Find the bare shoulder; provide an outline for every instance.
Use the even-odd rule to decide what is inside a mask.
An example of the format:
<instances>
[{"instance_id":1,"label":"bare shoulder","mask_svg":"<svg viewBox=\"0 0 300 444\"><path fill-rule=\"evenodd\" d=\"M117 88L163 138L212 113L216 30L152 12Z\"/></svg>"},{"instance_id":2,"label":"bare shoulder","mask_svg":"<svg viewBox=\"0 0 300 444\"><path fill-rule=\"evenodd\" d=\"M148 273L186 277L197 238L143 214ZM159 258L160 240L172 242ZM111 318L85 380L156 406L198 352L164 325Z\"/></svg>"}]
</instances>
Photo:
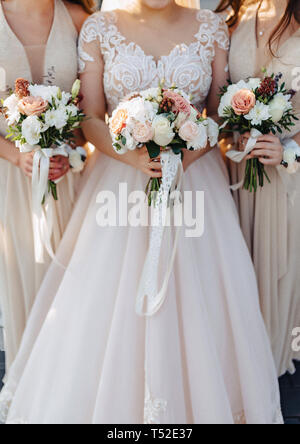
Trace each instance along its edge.
<instances>
[{"instance_id":1,"label":"bare shoulder","mask_svg":"<svg viewBox=\"0 0 300 444\"><path fill-rule=\"evenodd\" d=\"M79 33L84 23L90 15L85 11L81 5L75 4L67 1L63 1L68 10L72 18L74 24L78 32Z\"/></svg>"}]
</instances>

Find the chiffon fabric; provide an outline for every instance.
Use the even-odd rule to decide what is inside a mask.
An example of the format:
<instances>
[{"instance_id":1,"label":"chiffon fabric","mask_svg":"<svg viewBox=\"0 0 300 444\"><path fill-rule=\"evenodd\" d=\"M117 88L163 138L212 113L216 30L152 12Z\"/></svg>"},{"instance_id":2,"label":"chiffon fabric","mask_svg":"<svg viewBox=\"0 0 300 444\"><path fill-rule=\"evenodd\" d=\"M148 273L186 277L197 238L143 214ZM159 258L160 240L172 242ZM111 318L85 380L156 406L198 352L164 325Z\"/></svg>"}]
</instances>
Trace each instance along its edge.
<instances>
[{"instance_id":1,"label":"chiffon fabric","mask_svg":"<svg viewBox=\"0 0 300 444\"><path fill-rule=\"evenodd\" d=\"M0 304L2 309L5 332L6 365L8 369L16 356L28 318L38 290L51 261L50 257L46 255L44 264L35 263L31 202L31 180L24 175L22 171L4 159L0 159ZM7 91L0 92L0 98L4 99L8 96L10 88L14 88L14 82L19 76L35 82L57 85L69 92L77 75L77 47L78 33L62 0L55 0L55 13L52 27L46 46L24 47L12 30L7 21L0 1L0 66L5 68L6 75ZM59 201L53 204L54 217L53 248L57 249L72 212L74 201L76 185L73 174L69 173L58 185ZM5 137L7 128L4 117L0 115L0 134Z\"/></svg>"},{"instance_id":2,"label":"chiffon fabric","mask_svg":"<svg viewBox=\"0 0 300 444\"><path fill-rule=\"evenodd\" d=\"M292 344L294 338L291 334L295 328L300 326L300 238L298 234L300 223L300 171L294 175L289 175L284 167L270 167L266 169L272 184L267 183L254 194L241 189L234 194L238 207L242 229L253 259L258 280L261 308L271 342L277 370L279 377L288 371L294 374L295 368L293 360L300 360L300 352L293 351ZM265 66L269 74L282 72L287 89L296 88L300 62L300 28L281 45L277 57L272 58L268 50L263 60L257 60L257 48L255 28L256 14L253 8L249 8L240 24L233 34L230 53L230 75L233 82L250 77L262 77L261 67ZM232 185L238 183L244 178L245 163L239 165L231 163L230 168ZM283 138L290 138L300 132L300 121L296 123L291 132L284 132ZM295 113L300 119L300 95L299 90L293 100Z\"/></svg>"},{"instance_id":3,"label":"chiffon fabric","mask_svg":"<svg viewBox=\"0 0 300 444\"><path fill-rule=\"evenodd\" d=\"M183 228L180 233L177 256L165 303L157 314L147 319L135 314L135 301L149 240L149 227L99 227L96 222L101 191L108 191L118 196L120 183L126 183L129 192L145 190L146 176L134 168L101 154L80 197L58 254L58 261L67 266L65 271L53 263L39 293L17 357L0 398L0 415L9 424L221 424L278 424L282 422L278 384L270 347L259 307L256 279L250 257L239 226L237 213L229 188L228 177L219 151L215 149L190 167L184 177L184 190L189 191L203 190L205 194L205 234L200 238L187 238ZM227 28L224 22L211 11L196 12L198 32L191 42L185 42L157 61L134 42L128 42L119 30L118 13L97 13L88 19L82 30L80 45L80 65L83 76L90 71L102 77L101 56L104 61L104 85L109 114L122 98L134 91L156 86L163 75L168 86L175 83L187 93L194 93L195 105L203 107L210 88L216 48L227 52L229 43ZM163 248L162 263L166 262L166 252Z\"/></svg>"}]
</instances>

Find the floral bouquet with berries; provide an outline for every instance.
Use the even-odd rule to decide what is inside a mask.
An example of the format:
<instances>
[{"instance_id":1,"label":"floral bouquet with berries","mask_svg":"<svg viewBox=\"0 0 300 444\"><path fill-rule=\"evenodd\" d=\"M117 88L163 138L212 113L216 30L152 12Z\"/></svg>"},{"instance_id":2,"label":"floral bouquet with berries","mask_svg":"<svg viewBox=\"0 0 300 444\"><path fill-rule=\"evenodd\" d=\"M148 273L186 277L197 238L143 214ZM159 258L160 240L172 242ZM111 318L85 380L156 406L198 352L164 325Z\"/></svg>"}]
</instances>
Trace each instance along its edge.
<instances>
[{"instance_id":1,"label":"floral bouquet with berries","mask_svg":"<svg viewBox=\"0 0 300 444\"><path fill-rule=\"evenodd\" d=\"M266 76L262 79L256 78L251 78L246 81L242 80L236 84L230 84L224 87L221 92L221 99L219 109L219 115L223 121L222 129L226 129L242 135L249 132L251 136L245 148L245 152L233 151L228 151L227 156L232 160L239 163L249 155L255 146L258 138L271 133L275 134L282 134L284 130L291 131L291 127L295 126L294 120L300 120L293 114L293 106L291 100L295 92L286 90L285 83L282 83L282 74L273 74L270 76ZM258 159L247 160L244 183L244 189L256 192L259 186L263 188L265 177L269 183L270 181L264 166Z\"/></svg>"},{"instance_id":2,"label":"floral bouquet with berries","mask_svg":"<svg viewBox=\"0 0 300 444\"><path fill-rule=\"evenodd\" d=\"M12 140L21 152L35 152L35 160L36 170L34 176L38 174L38 167L40 171L40 176L43 181L43 186L39 188L41 202L45 200L49 192L57 201L57 187L55 182L48 180L50 158L59 155L69 158L70 167L77 172L83 169L86 154L81 147L72 151L68 145L74 138L74 131L78 129L85 116L79 107L79 99L80 83L78 79L74 84L71 93L63 92L56 86L32 85L25 79L17 79L15 83L15 92L3 101L1 110L5 117L8 125L8 134L6 138Z\"/></svg>"},{"instance_id":3,"label":"floral bouquet with berries","mask_svg":"<svg viewBox=\"0 0 300 444\"><path fill-rule=\"evenodd\" d=\"M193 151L205 149L209 140L212 147L217 144L219 132L218 126L211 118L204 118L200 112L193 106L189 97L174 86L169 89L164 88L162 83L158 87L137 93L122 102L113 113L109 123L110 131L115 151L120 154L146 146L151 159L156 159L164 152L168 152L180 158L181 164L184 149ZM149 197L149 205L152 201L151 196L153 192L158 192L161 186L162 179L151 179L146 190Z\"/></svg>"}]
</instances>

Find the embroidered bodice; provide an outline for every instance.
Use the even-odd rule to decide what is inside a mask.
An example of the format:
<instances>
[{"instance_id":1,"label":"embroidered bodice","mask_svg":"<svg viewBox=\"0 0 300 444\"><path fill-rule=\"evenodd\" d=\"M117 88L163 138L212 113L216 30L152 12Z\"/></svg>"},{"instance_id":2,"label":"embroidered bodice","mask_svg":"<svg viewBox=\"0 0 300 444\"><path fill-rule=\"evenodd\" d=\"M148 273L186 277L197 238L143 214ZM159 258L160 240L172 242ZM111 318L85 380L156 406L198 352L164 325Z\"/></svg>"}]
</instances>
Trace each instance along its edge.
<instances>
[{"instance_id":1,"label":"embroidered bodice","mask_svg":"<svg viewBox=\"0 0 300 444\"><path fill-rule=\"evenodd\" d=\"M165 79L167 87L175 84L181 89L192 96L195 104L200 107L204 105L212 83L212 63L214 59L216 46L227 51L229 47L228 27L221 17L208 10L196 11L196 16L199 23L199 28L193 40L190 44L183 43L174 47L168 55L160 57L158 61L151 55L147 55L141 47L134 42L128 42L118 29L118 16L116 12L99 12L88 18L82 30L79 45L79 63L80 71L94 69L92 65L98 63L100 53L104 61L104 87L109 114L116 108L120 101L130 93L158 86L159 81Z\"/></svg>"}]
</instances>

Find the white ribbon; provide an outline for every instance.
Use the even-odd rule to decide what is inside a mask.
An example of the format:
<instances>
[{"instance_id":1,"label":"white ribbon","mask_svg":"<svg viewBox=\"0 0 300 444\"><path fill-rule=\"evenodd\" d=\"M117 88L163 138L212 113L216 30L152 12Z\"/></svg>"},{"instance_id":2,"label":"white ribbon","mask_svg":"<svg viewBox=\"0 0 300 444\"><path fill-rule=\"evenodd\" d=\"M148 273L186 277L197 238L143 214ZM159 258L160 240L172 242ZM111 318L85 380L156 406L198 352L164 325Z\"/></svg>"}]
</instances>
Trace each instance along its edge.
<instances>
[{"instance_id":1,"label":"white ribbon","mask_svg":"<svg viewBox=\"0 0 300 444\"><path fill-rule=\"evenodd\" d=\"M53 209L49 199L48 181L50 165L50 159L55 156L61 156L68 157L66 149L64 145L60 146L61 147L44 149L35 146L35 152L33 161L32 184L32 201L33 223L34 237L35 257L36 263L44 263L44 248L46 250L52 259L56 259L52 247L51 240L53 229Z\"/></svg>"},{"instance_id":2,"label":"white ribbon","mask_svg":"<svg viewBox=\"0 0 300 444\"><path fill-rule=\"evenodd\" d=\"M260 131L254 128L253 128L250 133L250 137L244 151L233 150L227 151L226 155L229 159L237 163L241 163L252 151L257 143L257 139L263 135ZM232 191L236 191L241 188L244 182L244 180L239 183L230 187Z\"/></svg>"},{"instance_id":3,"label":"white ribbon","mask_svg":"<svg viewBox=\"0 0 300 444\"><path fill-rule=\"evenodd\" d=\"M136 303L136 311L138 315L150 317L157 313L164 303L166 296L170 277L173 269L173 265L175 260L179 235L179 227L177 227L173 247L172 244L172 237L169 229L169 249L172 250L168 257L167 268L161 290L158 292L158 280L162 243L165 229L170 193L175 183L177 186L177 190L180 190L183 176L183 168L181 159L181 155L175 155L172 150L161 153L162 173L162 183L154 204L153 218L155 223L151 230L149 247L139 287Z\"/></svg>"}]
</instances>

